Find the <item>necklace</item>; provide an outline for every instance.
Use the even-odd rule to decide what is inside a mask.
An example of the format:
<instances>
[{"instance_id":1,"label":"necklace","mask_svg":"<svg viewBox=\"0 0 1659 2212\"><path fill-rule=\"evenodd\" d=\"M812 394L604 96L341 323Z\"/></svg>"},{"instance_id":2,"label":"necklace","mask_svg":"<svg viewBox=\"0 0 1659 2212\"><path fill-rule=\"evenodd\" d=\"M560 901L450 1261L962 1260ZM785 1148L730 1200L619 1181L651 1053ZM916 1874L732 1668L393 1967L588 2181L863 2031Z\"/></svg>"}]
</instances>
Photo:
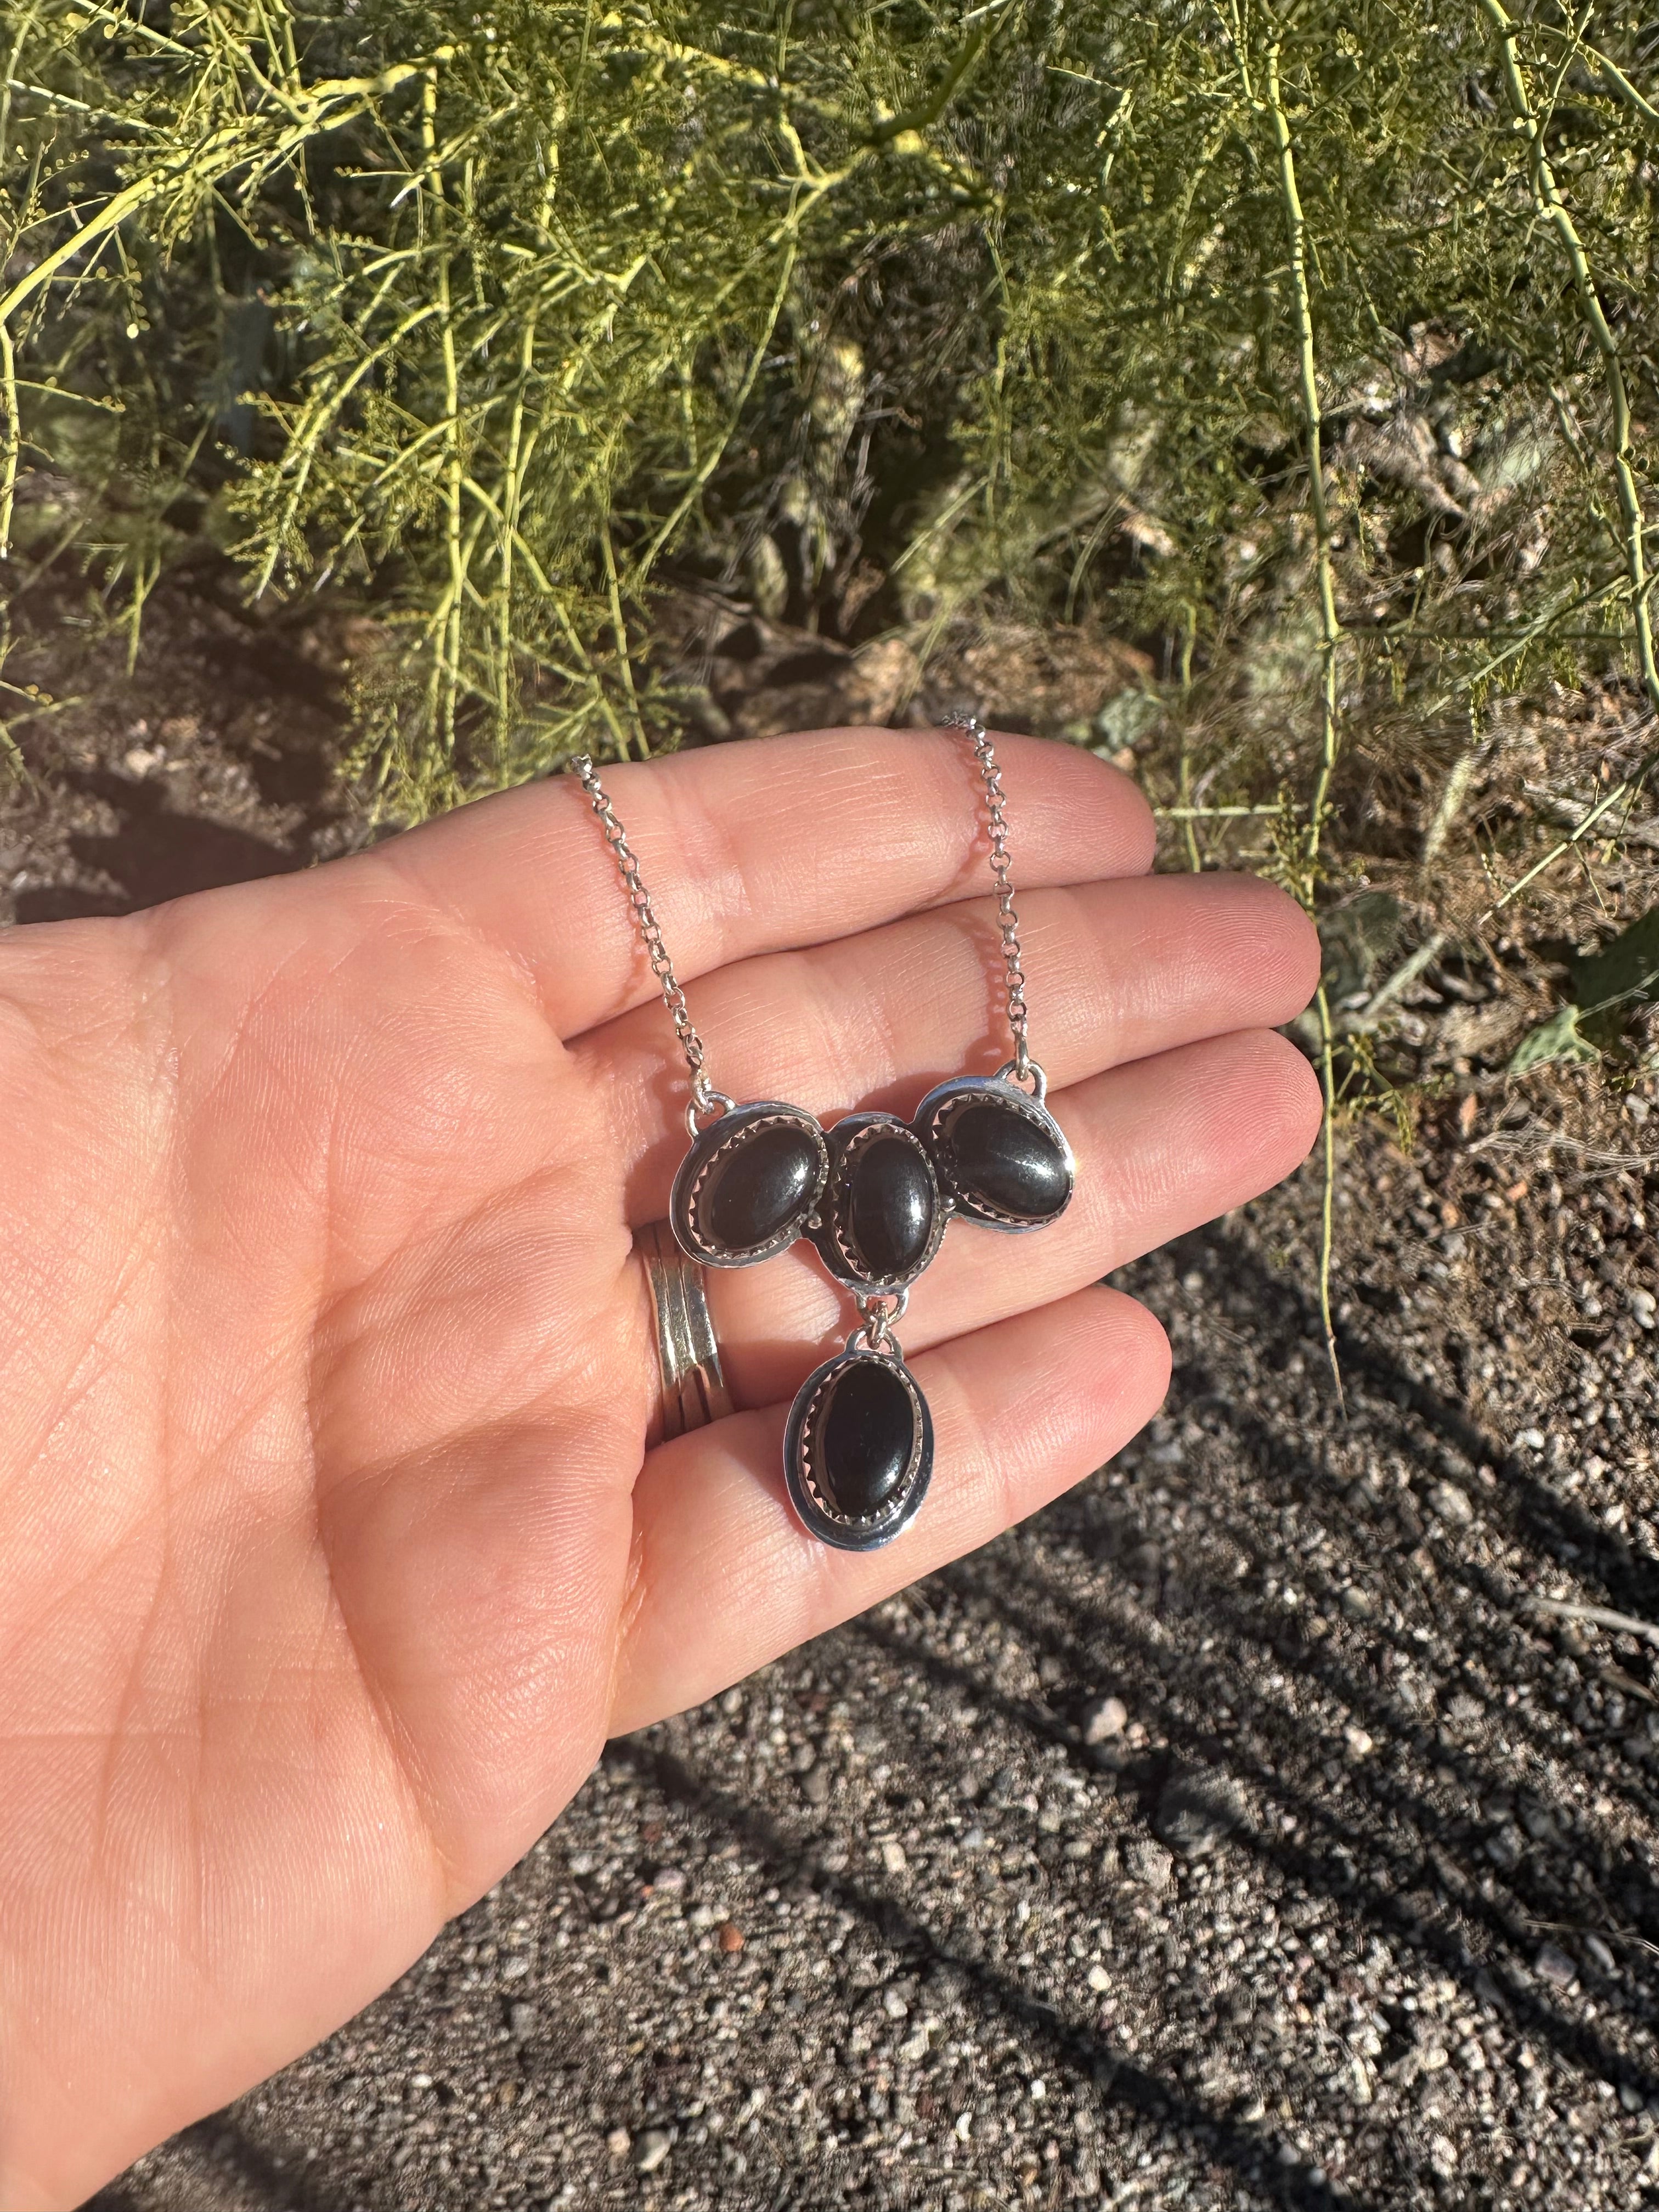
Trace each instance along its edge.
<instances>
[{"instance_id":1,"label":"necklace","mask_svg":"<svg viewBox=\"0 0 1659 2212\"><path fill-rule=\"evenodd\" d=\"M738 1101L712 1085L703 1048L627 836L587 756L572 763L607 838L690 1073L689 1150L675 1177L669 1211L672 1234L687 1257L706 1267L739 1267L759 1264L804 1237L853 1301L860 1318L842 1351L813 1370L797 1391L786 1428L783 1470L793 1509L811 1534L837 1548L867 1551L891 1540L916 1515L932 1480L933 1442L931 1413L895 1334L915 1281L934 1257L952 1218L1012 1234L1042 1227L1057 1217L1072 1198L1076 1169L1069 1144L1046 1105L1047 1076L1030 1052L1028 1012L1000 775L990 736L976 715L955 719L971 743L985 791L1013 1056L993 1074L957 1076L928 1091L908 1121L884 1112L854 1112L824 1129L814 1115L783 1100Z\"/></svg>"}]
</instances>

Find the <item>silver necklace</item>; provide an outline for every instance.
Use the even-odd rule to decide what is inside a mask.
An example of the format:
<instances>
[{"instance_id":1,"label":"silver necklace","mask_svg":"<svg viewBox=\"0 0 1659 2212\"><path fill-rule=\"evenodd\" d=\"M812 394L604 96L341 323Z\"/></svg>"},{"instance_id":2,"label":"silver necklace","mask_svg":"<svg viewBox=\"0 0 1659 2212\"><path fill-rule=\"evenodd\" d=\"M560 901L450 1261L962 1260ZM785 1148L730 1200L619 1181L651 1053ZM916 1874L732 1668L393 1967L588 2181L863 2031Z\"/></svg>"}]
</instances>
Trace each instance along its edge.
<instances>
[{"instance_id":1,"label":"silver necklace","mask_svg":"<svg viewBox=\"0 0 1659 2212\"><path fill-rule=\"evenodd\" d=\"M1000 774L989 734L976 716L955 720L971 741L985 787L1013 1056L991 1076L959 1076L929 1091L908 1121L884 1112L854 1113L826 1129L806 1110L778 1099L741 1103L716 1089L635 857L587 756L572 763L605 832L691 1078L685 1117L690 1144L674 1182L669 1217L677 1243L697 1263L732 1268L759 1264L804 1237L855 1305L860 1319L840 1352L815 1369L796 1393L785 1434L785 1478L793 1507L809 1532L836 1547L866 1552L891 1540L917 1513L930 1483L934 1453L931 1413L895 1334L915 1279L934 1257L951 1218L1016 1234L1045 1226L1063 1211L1074 1188L1075 1166L1069 1144L1046 1106L1047 1076L1030 1052L1028 1012Z\"/></svg>"}]
</instances>

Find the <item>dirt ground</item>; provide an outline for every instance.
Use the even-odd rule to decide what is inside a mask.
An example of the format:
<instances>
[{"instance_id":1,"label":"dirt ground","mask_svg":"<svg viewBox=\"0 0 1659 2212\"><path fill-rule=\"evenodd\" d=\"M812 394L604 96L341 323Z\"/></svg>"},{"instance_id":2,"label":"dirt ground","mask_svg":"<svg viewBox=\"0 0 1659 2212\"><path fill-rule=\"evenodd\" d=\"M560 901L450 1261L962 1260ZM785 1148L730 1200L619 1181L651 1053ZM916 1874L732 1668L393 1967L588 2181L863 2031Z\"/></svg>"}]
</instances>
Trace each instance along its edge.
<instances>
[{"instance_id":1,"label":"dirt ground","mask_svg":"<svg viewBox=\"0 0 1659 2212\"><path fill-rule=\"evenodd\" d=\"M1659 1640L1538 1609L1540 1597L1659 1622L1659 1125L1648 1079L1619 1094L1595 1073L1510 1085L1472 1048L1425 1110L1409 1155L1374 1121L1344 1133L1337 1291L1346 1416L1327 1374L1312 1294L1317 1191L1310 1177L1122 1272L1171 1330L1176 1371L1166 1411L1118 1461L1021 1529L692 1713L617 1744L556 1827L381 2000L283 2075L151 2154L94 2201L101 2212L414 2212L416 2208L785 2207L1632 2207L1659 2200ZM32 678L80 701L40 726L38 788L0 818L0 890L20 921L124 909L185 889L308 863L371 833L333 779L332 641L200 600L157 603L136 678L61 624ZM1431 966L1401 1000L1407 1031L1455 1017L1476 1037L1481 985ZM727 701L720 714L744 727L770 710Z\"/></svg>"}]
</instances>

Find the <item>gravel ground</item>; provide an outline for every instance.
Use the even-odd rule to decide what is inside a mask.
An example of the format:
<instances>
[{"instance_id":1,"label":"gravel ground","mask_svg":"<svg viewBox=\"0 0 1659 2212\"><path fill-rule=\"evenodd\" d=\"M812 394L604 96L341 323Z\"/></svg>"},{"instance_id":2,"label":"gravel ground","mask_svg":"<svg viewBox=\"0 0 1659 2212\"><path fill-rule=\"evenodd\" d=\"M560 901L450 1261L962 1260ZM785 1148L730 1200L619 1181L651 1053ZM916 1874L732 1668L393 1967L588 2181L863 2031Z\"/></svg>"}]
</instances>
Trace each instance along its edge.
<instances>
[{"instance_id":1,"label":"gravel ground","mask_svg":"<svg viewBox=\"0 0 1659 2212\"><path fill-rule=\"evenodd\" d=\"M1311 1301L1315 1190L1306 1181L1123 1273L1170 1327L1177 1366L1166 1413L1121 1460L1003 1541L688 1715L616 1746L554 1830L381 2001L279 2078L151 2154L94 2202L104 2212L417 2212L417 2208L908 2206L1635 2207L1659 2202L1659 1701L1654 1642L1531 1608L1540 1594L1659 1622L1658 1121L1650 1081L1622 1096L1578 1073L1516 1093L1480 1060L1473 1026L1512 1015L1432 969L1401 1006L1413 1042L1444 1030L1439 1089L1409 1158L1371 1126L1346 1141L1339 1219L1346 1420L1328 1382ZM35 674L88 702L58 720L40 798L0 818L0 900L23 919L122 909L181 888L305 864L367 834L332 781L328 636L265 629L199 594L156 601L142 685L79 649L70 614L46 628Z\"/></svg>"},{"instance_id":2,"label":"gravel ground","mask_svg":"<svg viewBox=\"0 0 1659 2212\"><path fill-rule=\"evenodd\" d=\"M1407 1159L1374 1133L1351 1146L1345 1184L1346 1422L1336 1410L1307 1291L1312 1191L1292 1188L1123 1273L1171 1328L1177 1371L1166 1413L1120 1461L1000 1543L681 1718L617 1744L558 1826L379 2003L272 2083L157 2152L96 2200L98 2212L475 2207L1637 2205L1659 2202L1658 1717L1648 1644L1528 1611L1527 1593L1566 1594L1659 1620L1653 1249L1642 1205L1659 1199L1659 1164L1606 1165L1576 1193L1552 1164L1599 1149L1588 1135L1529 1129L1530 1174L1472 1126ZM1634 1163L1642 1109L1585 1091L1576 1126Z\"/></svg>"}]
</instances>

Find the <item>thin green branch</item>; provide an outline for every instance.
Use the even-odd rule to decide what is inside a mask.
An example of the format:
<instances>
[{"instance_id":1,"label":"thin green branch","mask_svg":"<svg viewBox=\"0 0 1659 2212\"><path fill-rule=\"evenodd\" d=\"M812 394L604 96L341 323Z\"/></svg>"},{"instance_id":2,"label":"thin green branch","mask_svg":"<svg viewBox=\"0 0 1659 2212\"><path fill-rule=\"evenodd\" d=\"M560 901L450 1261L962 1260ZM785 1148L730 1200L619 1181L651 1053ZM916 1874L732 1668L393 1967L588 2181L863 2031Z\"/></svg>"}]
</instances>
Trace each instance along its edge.
<instances>
[{"instance_id":1,"label":"thin green branch","mask_svg":"<svg viewBox=\"0 0 1659 2212\"><path fill-rule=\"evenodd\" d=\"M197 147L177 152L105 199L97 212L19 277L0 299L0 322L7 322L73 261L100 248L130 217L180 189L204 190L232 171L255 165L267 170L325 130L337 129L367 112L371 101L430 73L435 65L449 58L453 50L443 47L427 62L393 65L372 78L321 81L307 89L298 116L284 130L273 130L258 117L241 117L215 130Z\"/></svg>"},{"instance_id":2,"label":"thin green branch","mask_svg":"<svg viewBox=\"0 0 1659 2212\"><path fill-rule=\"evenodd\" d=\"M1323 477L1322 427L1309 270L1308 229L1298 185L1294 145L1282 91L1279 40L1276 36L1267 46L1265 65L1266 97L1278 158L1279 185L1288 235L1293 315L1297 335L1304 429L1306 445L1321 632L1321 753L1304 843L1301 890L1310 913L1314 910L1320 867L1322 837L1339 749L1338 705L1338 656L1342 634L1336 603L1329 515ZM1334 1330L1331 1296L1336 1165L1334 1152L1334 1032L1326 987L1322 977L1315 1000L1321 1040L1320 1072L1323 1095L1322 1232L1319 1266L1319 1302L1326 1346L1340 1404L1345 1396Z\"/></svg>"},{"instance_id":3,"label":"thin green branch","mask_svg":"<svg viewBox=\"0 0 1659 2212\"><path fill-rule=\"evenodd\" d=\"M452 295L448 204L436 138L436 79L429 74L422 85L421 137L427 164L422 182L432 209L439 330L443 371L444 535L448 571L447 589L437 609L433 629L437 642L433 667L432 698L446 755L454 756L456 701L460 678L460 631L467 582L467 566L462 544L464 459L461 433L461 404Z\"/></svg>"}]
</instances>

